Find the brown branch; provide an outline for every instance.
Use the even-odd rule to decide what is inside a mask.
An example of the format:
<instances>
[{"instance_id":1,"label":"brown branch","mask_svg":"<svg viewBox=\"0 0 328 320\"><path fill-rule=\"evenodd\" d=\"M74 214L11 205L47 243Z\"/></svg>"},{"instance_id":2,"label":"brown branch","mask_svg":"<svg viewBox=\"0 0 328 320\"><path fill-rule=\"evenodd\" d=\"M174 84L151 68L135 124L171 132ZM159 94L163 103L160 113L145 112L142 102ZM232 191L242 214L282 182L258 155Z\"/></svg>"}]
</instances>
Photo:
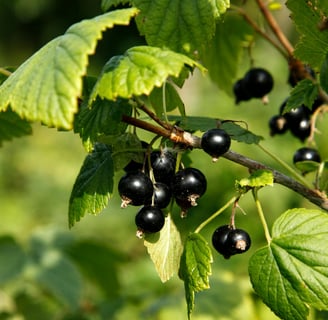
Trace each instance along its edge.
<instances>
[{"instance_id":1,"label":"brown branch","mask_svg":"<svg viewBox=\"0 0 328 320\"><path fill-rule=\"evenodd\" d=\"M282 185L294 191L310 201L324 210L328 211L328 199L326 195L317 190L308 188L302 184L278 171L256 161L230 150L222 156L222 157L245 167L252 171L262 169L270 170L273 174L274 182ZM201 148L201 138L200 138L189 133L180 128L173 126L172 130L168 130L148 123L142 120L123 115L122 121L137 127L167 138L176 143L188 148Z\"/></svg>"},{"instance_id":2,"label":"brown branch","mask_svg":"<svg viewBox=\"0 0 328 320\"><path fill-rule=\"evenodd\" d=\"M289 56L283 49L280 45L276 43L273 39L258 26L255 21L253 21L247 13L242 9L238 7L234 6L233 5L233 9L237 11L244 19L254 30L256 32L262 37L266 40L278 50L284 57L288 58Z\"/></svg>"},{"instance_id":3,"label":"brown branch","mask_svg":"<svg viewBox=\"0 0 328 320\"><path fill-rule=\"evenodd\" d=\"M159 125L168 130L172 130L173 126L169 123L162 120L154 113L150 110L144 105L139 105L138 108L143 111L152 119L159 124Z\"/></svg>"},{"instance_id":4,"label":"brown branch","mask_svg":"<svg viewBox=\"0 0 328 320\"><path fill-rule=\"evenodd\" d=\"M256 0L257 4L266 20L271 29L279 41L286 50L287 51L289 56L293 56L294 49L293 47L285 35L282 31L280 27L268 8L266 6L263 2L262 0Z\"/></svg>"}]
</instances>

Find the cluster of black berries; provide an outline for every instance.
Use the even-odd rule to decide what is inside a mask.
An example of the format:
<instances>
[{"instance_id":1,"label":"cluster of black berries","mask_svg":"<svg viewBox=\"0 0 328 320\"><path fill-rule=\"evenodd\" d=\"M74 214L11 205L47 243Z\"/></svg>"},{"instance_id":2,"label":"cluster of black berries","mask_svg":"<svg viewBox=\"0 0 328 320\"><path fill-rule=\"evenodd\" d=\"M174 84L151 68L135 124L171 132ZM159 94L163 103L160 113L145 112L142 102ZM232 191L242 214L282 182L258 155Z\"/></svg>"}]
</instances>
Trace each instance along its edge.
<instances>
[{"instance_id":1,"label":"cluster of black berries","mask_svg":"<svg viewBox=\"0 0 328 320\"><path fill-rule=\"evenodd\" d=\"M141 206L135 218L135 222L138 229L137 235L141 237L145 233L155 233L159 231L163 228L165 221L165 217L163 209L170 205L172 198L181 209L181 217L185 217L189 209L197 205L197 200L205 193L207 186L207 181L205 176L200 170L190 167L177 169L176 156L172 149L164 148L164 149L151 151L149 157L145 153L145 159L149 159L149 167L132 160L124 169L127 173L119 180L118 189L122 201L121 206L123 209L129 205L137 206ZM229 150L231 142L230 136L222 129L215 128L209 130L204 133L201 139L201 146L205 152L209 154L214 161ZM143 147L148 148L147 144L143 141ZM151 169L146 171L144 167Z\"/></svg>"},{"instance_id":2,"label":"cluster of black berries","mask_svg":"<svg viewBox=\"0 0 328 320\"><path fill-rule=\"evenodd\" d=\"M279 109L279 114L272 116L269 121L270 135L273 136L279 134L283 134L289 130L295 137L299 138L302 142L311 135L311 117L314 111L323 104L323 101L318 97L314 102L311 108L302 105L287 112L283 112L287 103L287 99L282 103Z\"/></svg>"},{"instance_id":3,"label":"cluster of black berries","mask_svg":"<svg viewBox=\"0 0 328 320\"><path fill-rule=\"evenodd\" d=\"M234 85L233 90L235 97L235 103L237 104L242 101L247 101L253 98L261 98L265 101L264 97L272 90L274 83L273 78L270 73L266 70L262 68L252 68L247 71L243 78L237 80Z\"/></svg>"},{"instance_id":4,"label":"cluster of black berries","mask_svg":"<svg viewBox=\"0 0 328 320\"><path fill-rule=\"evenodd\" d=\"M207 182L203 173L199 170L195 168L184 168L175 172L176 164L176 158L174 153L168 149L162 150L155 150L150 153L150 164L153 176L155 181L153 182L149 175L140 169L135 169L128 171L120 180L118 186L118 190L122 200L121 207L124 208L129 205L138 206L142 206L135 217L135 222L138 229L137 235L141 236L145 233L155 233L161 230L165 222L165 216L162 210L170 204L172 197L181 208L184 216L190 207L197 205L197 199L205 193L207 186Z\"/></svg>"},{"instance_id":5,"label":"cluster of black berries","mask_svg":"<svg viewBox=\"0 0 328 320\"><path fill-rule=\"evenodd\" d=\"M212 236L212 243L214 248L221 254L222 254L225 259L229 259L232 255L244 253L250 248L251 244L251 239L249 235L245 230L232 227L231 225L224 225L217 228L214 232Z\"/></svg>"}]
</instances>

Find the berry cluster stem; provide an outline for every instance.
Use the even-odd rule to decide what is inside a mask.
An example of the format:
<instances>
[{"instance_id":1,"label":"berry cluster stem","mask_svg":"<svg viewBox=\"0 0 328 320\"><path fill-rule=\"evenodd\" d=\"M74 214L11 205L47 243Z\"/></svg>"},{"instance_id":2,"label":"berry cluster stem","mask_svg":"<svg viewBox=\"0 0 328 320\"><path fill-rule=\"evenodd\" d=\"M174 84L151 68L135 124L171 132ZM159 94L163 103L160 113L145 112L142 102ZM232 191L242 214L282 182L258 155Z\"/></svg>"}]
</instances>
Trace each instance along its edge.
<instances>
[{"instance_id":1,"label":"berry cluster stem","mask_svg":"<svg viewBox=\"0 0 328 320\"><path fill-rule=\"evenodd\" d=\"M195 233L199 233L203 228L218 216L224 211L231 205L235 203L238 198L237 196L234 196L225 204L218 210L214 213L208 218L204 221L196 228Z\"/></svg>"},{"instance_id":2,"label":"berry cluster stem","mask_svg":"<svg viewBox=\"0 0 328 320\"><path fill-rule=\"evenodd\" d=\"M258 190L259 189L255 188L253 189L252 190L253 198L254 198L257 209L262 225L264 229L266 239L269 245L272 240L267 223L265 218L261 204L258 197Z\"/></svg>"}]
</instances>

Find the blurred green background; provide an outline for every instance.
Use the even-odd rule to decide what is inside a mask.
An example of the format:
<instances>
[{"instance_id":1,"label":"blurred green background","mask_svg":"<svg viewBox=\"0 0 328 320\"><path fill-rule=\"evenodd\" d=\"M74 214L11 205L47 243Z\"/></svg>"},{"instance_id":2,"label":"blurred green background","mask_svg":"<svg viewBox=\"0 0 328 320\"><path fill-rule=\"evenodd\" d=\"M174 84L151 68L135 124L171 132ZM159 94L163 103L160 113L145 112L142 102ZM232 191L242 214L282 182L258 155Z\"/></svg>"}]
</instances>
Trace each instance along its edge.
<instances>
[{"instance_id":1,"label":"blurred green background","mask_svg":"<svg viewBox=\"0 0 328 320\"><path fill-rule=\"evenodd\" d=\"M107 209L97 216L86 216L69 231L67 217L69 197L72 187L86 154L79 137L71 132L60 132L34 123L33 135L5 142L0 151L0 319L91 319L156 319L187 319L183 284L176 276L165 284L161 283L149 258L141 240L135 237L134 215L137 208L120 209L120 200L116 191ZM287 84L288 70L287 64L280 54L260 39L252 49L255 65L267 68L274 76L275 84L268 106L256 100L235 106L233 97L222 92L205 76L196 72L187 82L181 93L189 115L205 116L245 121L251 131L265 138L263 145L291 165L293 152L304 144L288 133L282 136L269 137L268 119L278 112L280 104L288 95L290 89ZM73 23L100 14L100 1L26 0L1 0L0 5L0 66L17 66L50 40L64 32ZM243 255L226 260L213 251L214 261L212 266L211 289L196 295L196 304L193 320L264 319L269 320L277 318L253 295L247 273L247 261L254 251L265 244L264 235L251 196L247 195L239 202L246 215L238 211L236 219L237 227L248 229L253 241L250 251ZM210 157L198 149L191 152L192 166L202 169L208 180L208 190L196 207L190 210L187 224L196 225L214 212L234 195L235 180L248 176L247 170L224 159L212 164ZM89 73L96 75L104 63L113 55L123 53L129 46L143 43L134 26L116 28L105 33L95 55L91 59ZM293 207L314 207L300 196L281 186L277 185L262 189L259 194L269 225L284 211ZM233 142L232 149L280 170L285 171L256 146ZM322 118L317 124L321 133L316 135L317 144L323 159L328 157L325 139L327 130L326 119ZM228 210L203 230L202 234L210 242L212 232L217 226L228 223L230 214ZM278 11L277 16L292 39L297 39L286 11ZM240 66L240 77L250 67L246 54ZM139 138L150 140L152 136L138 131ZM123 172L117 174L117 180Z\"/></svg>"}]
</instances>

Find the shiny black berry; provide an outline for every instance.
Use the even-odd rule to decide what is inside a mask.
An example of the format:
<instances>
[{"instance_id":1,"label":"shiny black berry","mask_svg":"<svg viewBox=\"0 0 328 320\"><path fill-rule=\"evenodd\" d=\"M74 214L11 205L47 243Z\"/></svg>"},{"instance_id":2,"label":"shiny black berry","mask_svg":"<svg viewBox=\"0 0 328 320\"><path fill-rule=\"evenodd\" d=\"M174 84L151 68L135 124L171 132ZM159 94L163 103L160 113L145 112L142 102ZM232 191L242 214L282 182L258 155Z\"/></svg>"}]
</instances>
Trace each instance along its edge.
<instances>
[{"instance_id":1,"label":"shiny black berry","mask_svg":"<svg viewBox=\"0 0 328 320\"><path fill-rule=\"evenodd\" d=\"M159 182L156 182L154 186L154 205L160 208L166 208L169 204L171 200L172 194L171 190L169 186L163 183Z\"/></svg>"},{"instance_id":2,"label":"shiny black berry","mask_svg":"<svg viewBox=\"0 0 328 320\"><path fill-rule=\"evenodd\" d=\"M234 84L233 88L233 92L235 97L235 103L237 104L242 101L247 101L251 99L252 97L249 92L245 91L243 84L243 79L238 79Z\"/></svg>"},{"instance_id":3,"label":"shiny black berry","mask_svg":"<svg viewBox=\"0 0 328 320\"><path fill-rule=\"evenodd\" d=\"M199 170L195 168L190 168L190 167L178 171L174 176L172 182L171 186L174 197L181 200L185 200L190 202L191 206L197 206L197 199L202 196L205 192L207 187L207 182L205 177L203 173Z\"/></svg>"},{"instance_id":4,"label":"shiny black berry","mask_svg":"<svg viewBox=\"0 0 328 320\"><path fill-rule=\"evenodd\" d=\"M205 132L202 137L201 140L201 146L204 151L213 157L213 160L215 160L229 150L231 143L231 139L229 135L227 134L225 130L214 128L216 129L211 129Z\"/></svg>"},{"instance_id":5,"label":"shiny black berry","mask_svg":"<svg viewBox=\"0 0 328 320\"><path fill-rule=\"evenodd\" d=\"M271 117L269 121L270 135L273 136L277 134L281 134L285 133L288 129L288 124L286 118L282 115L275 115Z\"/></svg>"},{"instance_id":6,"label":"shiny black berry","mask_svg":"<svg viewBox=\"0 0 328 320\"><path fill-rule=\"evenodd\" d=\"M312 161L320 163L321 162L321 158L317 150L312 148L306 147L302 147L295 152L293 158L293 163L295 164L299 162L306 161Z\"/></svg>"},{"instance_id":7,"label":"shiny black berry","mask_svg":"<svg viewBox=\"0 0 328 320\"><path fill-rule=\"evenodd\" d=\"M212 243L217 252L221 253L227 260L231 256L236 254L240 254L246 252L250 248L251 244L251 240L249 234L245 230L232 228L232 227L228 225L224 225L217 228L214 232L212 236Z\"/></svg>"},{"instance_id":8,"label":"shiny black berry","mask_svg":"<svg viewBox=\"0 0 328 320\"><path fill-rule=\"evenodd\" d=\"M243 88L244 91L249 93L252 97L257 98L262 98L272 90L273 86L274 83L273 78L270 73L266 70L262 68L251 68L245 75L242 82Z\"/></svg>"},{"instance_id":9,"label":"shiny black berry","mask_svg":"<svg viewBox=\"0 0 328 320\"><path fill-rule=\"evenodd\" d=\"M231 255L244 253L245 252L250 248L251 244L251 239L249 235L245 230L241 229L232 229L230 233L228 234L226 243L230 251Z\"/></svg>"},{"instance_id":10,"label":"shiny black berry","mask_svg":"<svg viewBox=\"0 0 328 320\"><path fill-rule=\"evenodd\" d=\"M151 200L153 193L153 184L149 177L144 173L140 171L133 172L129 172L124 175L120 180L118 186L118 190L122 200L121 208L125 208L129 204L136 206L142 205L147 203Z\"/></svg>"},{"instance_id":11,"label":"shiny black berry","mask_svg":"<svg viewBox=\"0 0 328 320\"><path fill-rule=\"evenodd\" d=\"M302 142L311 135L311 119L309 118L303 118L298 122L294 122L292 123L288 122L289 128L291 132L295 137L299 138Z\"/></svg>"},{"instance_id":12,"label":"shiny black berry","mask_svg":"<svg viewBox=\"0 0 328 320\"><path fill-rule=\"evenodd\" d=\"M168 184L169 184L171 180L175 173L176 160L175 155L170 151L165 149L163 150L156 150L152 152L151 151L150 158L151 166L153 170L154 177L156 182L162 182Z\"/></svg>"},{"instance_id":13,"label":"shiny black berry","mask_svg":"<svg viewBox=\"0 0 328 320\"><path fill-rule=\"evenodd\" d=\"M218 227L214 232L212 236L212 244L216 251L221 254L227 259L231 256L231 253L230 248L227 244L227 240L228 236L232 229L231 226L227 225L223 225L223 226Z\"/></svg>"},{"instance_id":14,"label":"shiny black berry","mask_svg":"<svg viewBox=\"0 0 328 320\"><path fill-rule=\"evenodd\" d=\"M135 223L138 229L137 234L137 236L141 236L145 233L155 233L160 231L163 227L165 222L165 218L163 213L161 209L156 206L148 205L141 207L140 209L135 217Z\"/></svg>"}]
</instances>

